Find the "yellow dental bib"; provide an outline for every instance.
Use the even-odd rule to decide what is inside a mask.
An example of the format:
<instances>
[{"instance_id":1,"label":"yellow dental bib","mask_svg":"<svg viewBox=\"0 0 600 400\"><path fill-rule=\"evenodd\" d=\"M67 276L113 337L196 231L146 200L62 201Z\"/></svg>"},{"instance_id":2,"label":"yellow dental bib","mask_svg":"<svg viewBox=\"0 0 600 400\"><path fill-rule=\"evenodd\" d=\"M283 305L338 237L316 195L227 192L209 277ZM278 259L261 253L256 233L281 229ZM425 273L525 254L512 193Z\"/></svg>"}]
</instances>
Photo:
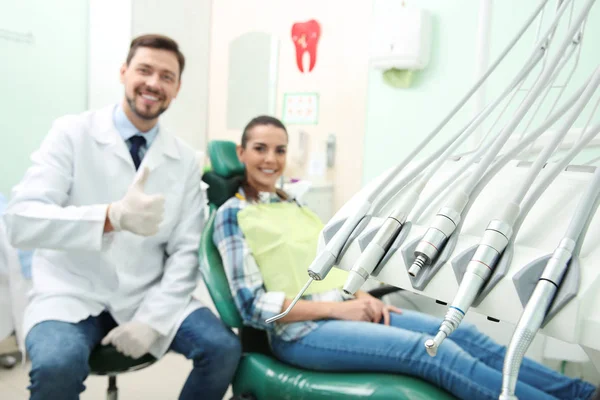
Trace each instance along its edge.
<instances>
[{"instance_id":1,"label":"yellow dental bib","mask_svg":"<svg viewBox=\"0 0 600 400\"><path fill-rule=\"evenodd\" d=\"M291 298L295 297L309 278L307 271L309 266L316 256L319 235L324 226L315 214L306 208L290 202L278 202L265 204L250 204L238 213L238 223L251 250L261 272L267 291L281 291ZM314 281L304 294L312 294L325 292L330 290L343 287L347 277L347 272L334 267L323 281Z\"/></svg>"}]
</instances>

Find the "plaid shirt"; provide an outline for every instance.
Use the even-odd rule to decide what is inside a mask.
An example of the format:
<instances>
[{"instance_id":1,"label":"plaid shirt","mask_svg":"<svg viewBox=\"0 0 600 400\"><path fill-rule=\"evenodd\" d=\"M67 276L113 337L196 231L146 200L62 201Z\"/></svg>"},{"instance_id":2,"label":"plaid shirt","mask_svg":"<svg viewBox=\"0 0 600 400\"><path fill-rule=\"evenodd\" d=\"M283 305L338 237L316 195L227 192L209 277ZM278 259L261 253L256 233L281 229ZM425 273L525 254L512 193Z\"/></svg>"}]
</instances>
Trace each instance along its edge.
<instances>
[{"instance_id":1,"label":"plaid shirt","mask_svg":"<svg viewBox=\"0 0 600 400\"><path fill-rule=\"evenodd\" d=\"M283 340L290 341L296 340L304 336L316 328L317 324L313 321L306 321L287 323L276 323L266 324L265 320L282 312L285 296L284 292L266 291L261 273L248 245L238 224L237 215L240 210L247 206L248 202L237 197L233 197L219 208L216 214L213 240L219 251L236 305L245 324L256 328L265 330L270 334L274 334ZM345 297L340 290L336 289L322 293L303 296L303 300L324 301L343 301ZM276 202L281 200L275 195L269 196L265 193L261 193L261 202Z\"/></svg>"}]
</instances>

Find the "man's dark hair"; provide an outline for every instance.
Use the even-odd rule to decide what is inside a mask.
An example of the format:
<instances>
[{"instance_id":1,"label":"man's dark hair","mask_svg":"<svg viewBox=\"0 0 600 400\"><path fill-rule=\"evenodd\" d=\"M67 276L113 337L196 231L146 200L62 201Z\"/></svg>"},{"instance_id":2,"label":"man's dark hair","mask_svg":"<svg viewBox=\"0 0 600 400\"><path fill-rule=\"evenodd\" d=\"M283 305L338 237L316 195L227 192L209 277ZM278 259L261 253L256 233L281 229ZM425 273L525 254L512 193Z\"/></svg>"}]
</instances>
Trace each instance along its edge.
<instances>
[{"instance_id":1,"label":"man's dark hair","mask_svg":"<svg viewBox=\"0 0 600 400\"><path fill-rule=\"evenodd\" d=\"M129 52L126 60L126 64L129 65L138 48L145 47L170 51L176 55L180 67L179 75L181 78L185 64L185 57L179 49L177 42L166 36L155 34L147 34L134 38L131 42Z\"/></svg>"}]
</instances>

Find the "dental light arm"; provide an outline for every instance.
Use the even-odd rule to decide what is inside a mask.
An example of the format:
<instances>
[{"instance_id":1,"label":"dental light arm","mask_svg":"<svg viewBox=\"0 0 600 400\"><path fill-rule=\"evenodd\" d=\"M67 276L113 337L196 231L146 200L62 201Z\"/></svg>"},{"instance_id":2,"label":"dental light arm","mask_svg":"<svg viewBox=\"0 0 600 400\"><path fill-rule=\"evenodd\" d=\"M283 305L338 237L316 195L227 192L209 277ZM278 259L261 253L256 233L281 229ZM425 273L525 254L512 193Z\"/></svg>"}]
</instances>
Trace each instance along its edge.
<instances>
[{"instance_id":1,"label":"dental light arm","mask_svg":"<svg viewBox=\"0 0 600 400\"><path fill-rule=\"evenodd\" d=\"M456 113L471 97L487 79L518 41L545 6L548 0L542 0L521 28L498 57L487 70L440 123L419 145L376 186L369 196L358 205L356 212L347 219L322 251L311 264L308 272L310 277L304 288L297 296L299 299L314 279L319 280L324 279L335 263L342 249L357 226L371 209L373 214L379 212L384 205L403 187L419 173L420 169L416 168L414 172L405 177L398 182L389 185L389 178L394 177L400 173L425 146L433 139ZM449 145L445 144L442 148L437 151L420 164L422 169L428 165L444 151ZM285 312L271 318L269 322L276 321L289 312L295 303L292 303ZM458 138L460 134L449 140L450 144Z\"/></svg>"},{"instance_id":2,"label":"dental light arm","mask_svg":"<svg viewBox=\"0 0 600 400\"><path fill-rule=\"evenodd\" d=\"M557 53L550 64L528 95L526 99L517 111L514 117L505 128L482 159L463 187L456 190L449 203L444 206L437 214L432 224L418 244L414 252L416 258L409 270L410 275L416 277L424 266L434 262L449 238L454 232L461 219L461 216L474 188L504 145L547 84L551 78L565 51L593 4L594 0L588 0L584 8L577 17L566 38L559 47ZM536 51L544 51L550 34L554 31L569 1L565 1L560 7L554 20ZM534 58L535 54L530 59Z\"/></svg>"},{"instance_id":3,"label":"dental light arm","mask_svg":"<svg viewBox=\"0 0 600 400\"><path fill-rule=\"evenodd\" d=\"M435 356L438 348L446 337L458 328L464 316L489 278L507 244L517 233L521 225L517 221L523 221L531 207L555 177L559 174L561 169L551 171L556 175L551 174L551 179L543 181L547 183L542 190L536 192L537 197L531 197L520 207L527 190L518 191L499 218L490 222L474 255L468 265L456 295L434 339L430 339L425 342L426 349L431 356ZM600 67L594 73L580 98L559 132L548 145L536 160L522 186L524 188L529 188L541 170L545 162L579 116L600 84ZM592 130L563 160L561 164L566 165L595 134Z\"/></svg>"},{"instance_id":4,"label":"dental light arm","mask_svg":"<svg viewBox=\"0 0 600 400\"><path fill-rule=\"evenodd\" d=\"M571 259L577 256L580 250L590 223L597 209L600 199L600 167L595 170L594 176L585 193L580 200L565 235L549 259L543 272L518 322L507 349L504 361L503 371L502 389L499 400L516 400L515 391L520 367L524 356L541 326L552 303L563 278L569 266Z\"/></svg>"}]
</instances>

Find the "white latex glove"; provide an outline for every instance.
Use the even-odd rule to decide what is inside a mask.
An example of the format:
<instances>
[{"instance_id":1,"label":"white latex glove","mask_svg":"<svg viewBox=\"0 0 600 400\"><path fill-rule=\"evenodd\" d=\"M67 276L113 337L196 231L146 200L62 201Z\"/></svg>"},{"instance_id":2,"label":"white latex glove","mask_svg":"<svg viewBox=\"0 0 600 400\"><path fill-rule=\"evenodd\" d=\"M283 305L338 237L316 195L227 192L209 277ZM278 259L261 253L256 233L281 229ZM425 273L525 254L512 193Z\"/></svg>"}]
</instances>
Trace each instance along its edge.
<instances>
[{"instance_id":1,"label":"white latex glove","mask_svg":"<svg viewBox=\"0 0 600 400\"><path fill-rule=\"evenodd\" d=\"M159 333L146 324L140 322L132 321L116 327L109 332L102 340L102 345L107 345L112 344L119 352L135 359L139 358L148 352L151 346L157 339Z\"/></svg>"},{"instance_id":2,"label":"white latex glove","mask_svg":"<svg viewBox=\"0 0 600 400\"><path fill-rule=\"evenodd\" d=\"M117 231L125 230L143 236L152 236L159 232L159 225L163 220L165 197L159 194L153 195L148 195L144 193L144 186L149 174L148 167L144 168L129 188L123 199L110 205L108 213L109 220L114 230Z\"/></svg>"}]
</instances>

